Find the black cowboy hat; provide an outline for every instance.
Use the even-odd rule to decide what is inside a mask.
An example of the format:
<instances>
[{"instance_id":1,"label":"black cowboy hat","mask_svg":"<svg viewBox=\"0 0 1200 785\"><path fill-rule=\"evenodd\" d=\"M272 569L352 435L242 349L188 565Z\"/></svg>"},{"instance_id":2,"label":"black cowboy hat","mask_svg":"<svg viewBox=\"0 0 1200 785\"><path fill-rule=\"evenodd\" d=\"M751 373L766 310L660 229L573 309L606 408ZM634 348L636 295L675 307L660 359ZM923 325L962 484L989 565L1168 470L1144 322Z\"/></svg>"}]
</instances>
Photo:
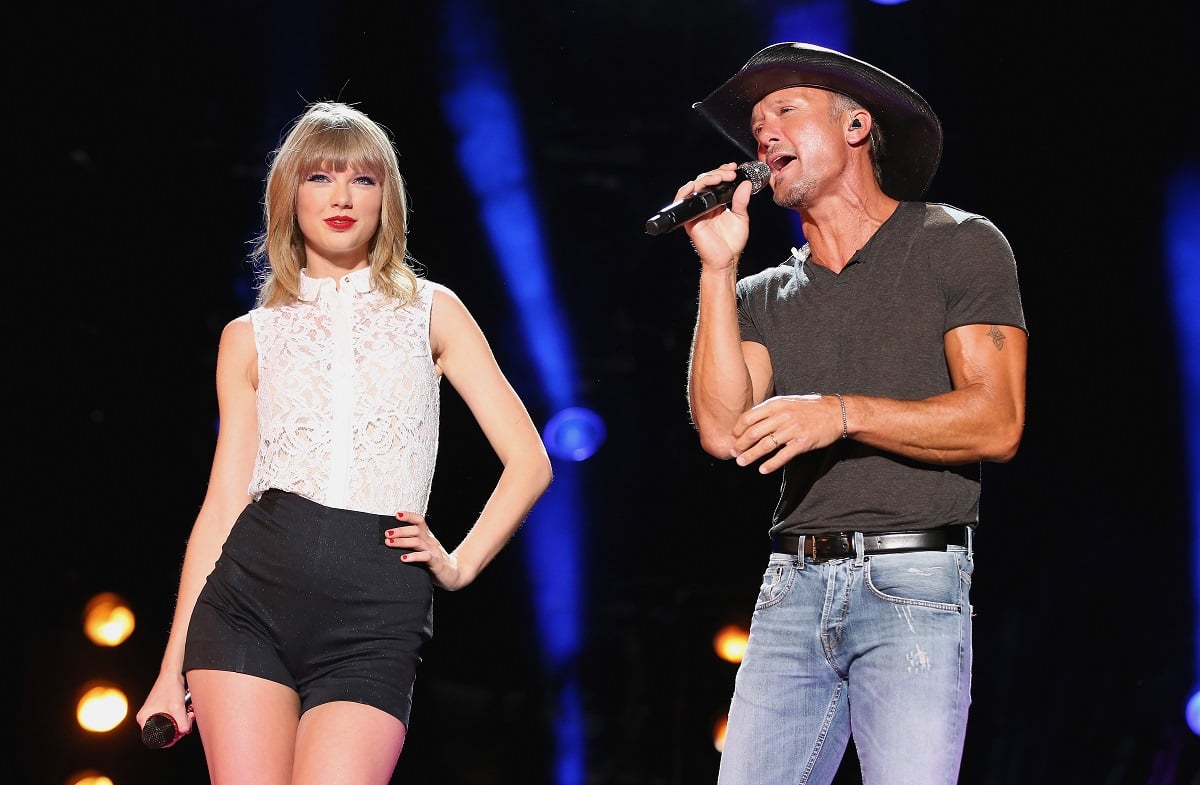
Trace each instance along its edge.
<instances>
[{"instance_id":1,"label":"black cowboy hat","mask_svg":"<svg viewBox=\"0 0 1200 785\"><path fill-rule=\"evenodd\" d=\"M729 139L751 157L756 157L758 145L750 130L750 117L753 106L772 92L789 87L806 86L825 88L852 97L869 110L884 134L886 144L880 161L884 192L898 200L916 200L921 198L930 185L940 161L943 139L940 121L926 100L906 84L877 67L837 51L808 43L785 42L772 45L758 52L730 79L693 107Z\"/></svg>"}]
</instances>

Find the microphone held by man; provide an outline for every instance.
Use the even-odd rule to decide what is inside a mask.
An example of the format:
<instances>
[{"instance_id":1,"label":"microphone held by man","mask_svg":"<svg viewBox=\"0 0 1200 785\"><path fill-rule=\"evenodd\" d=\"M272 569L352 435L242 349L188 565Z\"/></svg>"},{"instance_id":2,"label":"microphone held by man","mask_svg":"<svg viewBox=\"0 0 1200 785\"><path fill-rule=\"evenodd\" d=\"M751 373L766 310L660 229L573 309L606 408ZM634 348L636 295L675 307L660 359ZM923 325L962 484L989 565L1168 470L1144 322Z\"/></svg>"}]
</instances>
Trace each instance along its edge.
<instances>
[{"instance_id":1,"label":"microphone held by man","mask_svg":"<svg viewBox=\"0 0 1200 785\"><path fill-rule=\"evenodd\" d=\"M750 161L737 166L737 175L734 180L720 183L715 186L698 191L690 196L665 206L648 219L645 228L647 234L655 236L674 230L685 223L695 219L729 203L737 187L743 182L749 180L752 185L752 194L757 194L769 180L770 170L765 163L758 161Z\"/></svg>"}]
</instances>

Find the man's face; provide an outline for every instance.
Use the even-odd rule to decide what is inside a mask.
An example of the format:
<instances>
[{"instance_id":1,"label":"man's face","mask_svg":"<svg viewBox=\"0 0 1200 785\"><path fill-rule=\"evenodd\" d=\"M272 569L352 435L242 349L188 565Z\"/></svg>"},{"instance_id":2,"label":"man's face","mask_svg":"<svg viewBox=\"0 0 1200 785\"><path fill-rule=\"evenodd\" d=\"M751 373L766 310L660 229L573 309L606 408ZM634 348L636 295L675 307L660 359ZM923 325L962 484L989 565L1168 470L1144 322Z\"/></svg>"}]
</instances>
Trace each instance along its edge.
<instances>
[{"instance_id":1,"label":"man's face","mask_svg":"<svg viewBox=\"0 0 1200 785\"><path fill-rule=\"evenodd\" d=\"M834 114L831 103L832 93L824 89L811 87L789 87L770 93L754 106L751 113L751 130L758 143L758 158L768 164L772 172L771 185L776 203L790 208L808 204L823 184L837 177L846 166L848 151L839 117Z\"/></svg>"}]
</instances>

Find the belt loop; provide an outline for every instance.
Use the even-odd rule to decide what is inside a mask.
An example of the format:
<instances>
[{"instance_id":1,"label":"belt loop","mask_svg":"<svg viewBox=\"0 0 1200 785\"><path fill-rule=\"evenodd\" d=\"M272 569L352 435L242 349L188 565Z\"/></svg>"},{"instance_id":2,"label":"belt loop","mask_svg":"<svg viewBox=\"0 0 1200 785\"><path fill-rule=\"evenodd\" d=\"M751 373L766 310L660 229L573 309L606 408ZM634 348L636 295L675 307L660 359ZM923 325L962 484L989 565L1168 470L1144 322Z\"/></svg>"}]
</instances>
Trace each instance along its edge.
<instances>
[{"instance_id":1,"label":"belt loop","mask_svg":"<svg viewBox=\"0 0 1200 785\"><path fill-rule=\"evenodd\" d=\"M852 534L852 545L854 553L854 562L857 567L862 567L865 559L865 547L864 536L861 531L854 531Z\"/></svg>"},{"instance_id":2,"label":"belt loop","mask_svg":"<svg viewBox=\"0 0 1200 785\"><path fill-rule=\"evenodd\" d=\"M968 561L973 561L974 551L975 525L971 524L965 524L966 534L966 548Z\"/></svg>"}]
</instances>

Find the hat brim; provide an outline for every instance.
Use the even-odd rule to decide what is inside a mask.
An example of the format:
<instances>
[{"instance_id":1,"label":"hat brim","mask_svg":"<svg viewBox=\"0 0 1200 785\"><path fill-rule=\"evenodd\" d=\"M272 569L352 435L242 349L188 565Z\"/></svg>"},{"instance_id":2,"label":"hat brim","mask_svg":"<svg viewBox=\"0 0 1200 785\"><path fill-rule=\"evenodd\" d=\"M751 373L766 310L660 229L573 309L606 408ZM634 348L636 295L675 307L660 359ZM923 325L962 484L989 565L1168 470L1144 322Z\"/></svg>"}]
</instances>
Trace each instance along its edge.
<instances>
[{"instance_id":1,"label":"hat brim","mask_svg":"<svg viewBox=\"0 0 1200 785\"><path fill-rule=\"evenodd\" d=\"M757 142L750 130L750 117L753 107L770 93L789 87L808 86L828 89L854 98L870 111L886 140L884 154L880 159L883 192L899 200L918 200L925 194L936 172L942 152L943 136L940 121L927 101L908 85L873 65L828 48L806 43L787 42L772 45L755 54L734 76L693 107L725 136L752 158L757 156Z\"/></svg>"}]
</instances>

